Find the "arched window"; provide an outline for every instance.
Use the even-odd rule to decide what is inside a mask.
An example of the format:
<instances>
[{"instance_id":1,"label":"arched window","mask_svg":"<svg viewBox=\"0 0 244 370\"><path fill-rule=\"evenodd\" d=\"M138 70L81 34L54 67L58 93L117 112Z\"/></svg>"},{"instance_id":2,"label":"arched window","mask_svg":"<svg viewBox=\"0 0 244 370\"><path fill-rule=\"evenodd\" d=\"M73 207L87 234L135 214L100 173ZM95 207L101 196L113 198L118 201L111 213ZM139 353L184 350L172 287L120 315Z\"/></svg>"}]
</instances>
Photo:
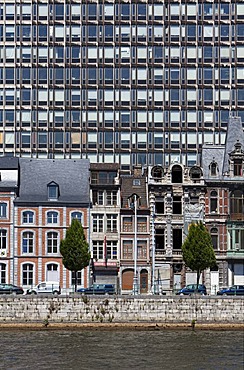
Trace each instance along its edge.
<instances>
[{"instance_id":1,"label":"arched window","mask_svg":"<svg viewBox=\"0 0 244 370\"><path fill-rule=\"evenodd\" d=\"M163 177L163 168L160 166L154 166L152 169L151 173L152 177L157 178L159 179Z\"/></svg>"},{"instance_id":2,"label":"arched window","mask_svg":"<svg viewBox=\"0 0 244 370\"><path fill-rule=\"evenodd\" d=\"M190 169L189 174L192 180L196 180L201 178L202 174L202 172L201 168L197 166L194 166Z\"/></svg>"},{"instance_id":3,"label":"arched window","mask_svg":"<svg viewBox=\"0 0 244 370\"><path fill-rule=\"evenodd\" d=\"M217 163L216 162L212 162L210 165L210 175L213 176L217 176Z\"/></svg>"},{"instance_id":4,"label":"arched window","mask_svg":"<svg viewBox=\"0 0 244 370\"><path fill-rule=\"evenodd\" d=\"M215 250L216 249L217 251L218 247L218 229L214 227L215 228L211 228L210 232L213 246Z\"/></svg>"},{"instance_id":5,"label":"arched window","mask_svg":"<svg viewBox=\"0 0 244 370\"><path fill-rule=\"evenodd\" d=\"M82 212L76 211L74 212L72 212L71 215L71 220L73 219L77 219L81 224L82 222L83 216Z\"/></svg>"},{"instance_id":6,"label":"arched window","mask_svg":"<svg viewBox=\"0 0 244 370\"><path fill-rule=\"evenodd\" d=\"M213 213L217 213L217 209L218 195L216 191L214 190L210 192L210 212Z\"/></svg>"},{"instance_id":7,"label":"arched window","mask_svg":"<svg viewBox=\"0 0 244 370\"><path fill-rule=\"evenodd\" d=\"M27 286L33 286L34 282L33 277L34 279L34 268L33 264L27 263L26 263L22 265L22 285Z\"/></svg>"},{"instance_id":8,"label":"arched window","mask_svg":"<svg viewBox=\"0 0 244 370\"><path fill-rule=\"evenodd\" d=\"M34 212L32 211L24 211L22 214L22 222L25 224L29 224L34 222Z\"/></svg>"},{"instance_id":9,"label":"arched window","mask_svg":"<svg viewBox=\"0 0 244 370\"><path fill-rule=\"evenodd\" d=\"M54 211L48 211L47 214L47 223L50 224L57 224L58 222L58 212Z\"/></svg>"},{"instance_id":10,"label":"arched window","mask_svg":"<svg viewBox=\"0 0 244 370\"><path fill-rule=\"evenodd\" d=\"M182 183L182 170L181 166L177 165L176 165L172 167L172 183Z\"/></svg>"},{"instance_id":11,"label":"arched window","mask_svg":"<svg viewBox=\"0 0 244 370\"><path fill-rule=\"evenodd\" d=\"M0 263L0 283L6 283L6 264Z\"/></svg>"},{"instance_id":12,"label":"arched window","mask_svg":"<svg viewBox=\"0 0 244 370\"><path fill-rule=\"evenodd\" d=\"M0 203L0 218L6 218L7 216L7 203Z\"/></svg>"},{"instance_id":13,"label":"arched window","mask_svg":"<svg viewBox=\"0 0 244 370\"><path fill-rule=\"evenodd\" d=\"M34 252L34 248L33 247L34 241L33 232L29 231L25 231L27 232L23 232L22 237L22 253L32 253Z\"/></svg>"},{"instance_id":14,"label":"arched window","mask_svg":"<svg viewBox=\"0 0 244 370\"><path fill-rule=\"evenodd\" d=\"M50 254L56 254L58 251L58 233L52 231L47 233L47 253Z\"/></svg>"}]
</instances>

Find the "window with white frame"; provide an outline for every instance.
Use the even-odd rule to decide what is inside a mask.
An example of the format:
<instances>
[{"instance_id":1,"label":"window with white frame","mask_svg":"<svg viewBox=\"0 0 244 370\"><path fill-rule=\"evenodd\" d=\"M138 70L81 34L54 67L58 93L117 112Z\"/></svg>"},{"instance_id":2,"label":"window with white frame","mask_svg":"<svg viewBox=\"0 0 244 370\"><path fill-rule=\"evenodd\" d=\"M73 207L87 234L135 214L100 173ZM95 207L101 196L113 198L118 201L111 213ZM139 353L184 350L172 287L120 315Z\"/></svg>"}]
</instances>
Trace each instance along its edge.
<instances>
[{"instance_id":1,"label":"window with white frame","mask_svg":"<svg viewBox=\"0 0 244 370\"><path fill-rule=\"evenodd\" d=\"M33 253L34 249L33 247L34 243L34 241L33 232L29 231L24 231L22 235L22 253L24 254Z\"/></svg>"},{"instance_id":2,"label":"window with white frame","mask_svg":"<svg viewBox=\"0 0 244 370\"><path fill-rule=\"evenodd\" d=\"M50 224L57 224L58 222L58 212L56 211L48 211L47 214L47 223Z\"/></svg>"},{"instance_id":3,"label":"window with white frame","mask_svg":"<svg viewBox=\"0 0 244 370\"><path fill-rule=\"evenodd\" d=\"M116 259L118 258L117 245L118 244L117 241L107 241L107 258L110 259Z\"/></svg>"},{"instance_id":4,"label":"window with white frame","mask_svg":"<svg viewBox=\"0 0 244 370\"><path fill-rule=\"evenodd\" d=\"M104 200L104 192L101 190L92 190L93 202L94 205L103 205L104 203L103 198Z\"/></svg>"},{"instance_id":5,"label":"window with white frame","mask_svg":"<svg viewBox=\"0 0 244 370\"><path fill-rule=\"evenodd\" d=\"M107 232L117 232L117 215L107 215L107 229L106 227Z\"/></svg>"},{"instance_id":6,"label":"window with white frame","mask_svg":"<svg viewBox=\"0 0 244 370\"><path fill-rule=\"evenodd\" d=\"M106 193L106 205L110 206L113 205L117 205L117 191L111 191L107 190Z\"/></svg>"},{"instance_id":7,"label":"window with white frame","mask_svg":"<svg viewBox=\"0 0 244 370\"><path fill-rule=\"evenodd\" d=\"M93 259L97 260L105 258L104 257L104 241L94 241L92 242L93 246Z\"/></svg>"},{"instance_id":8,"label":"window with white frame","mask_svg":"<svg viewBox=\"0 0 244 370\"><path fill-rule=\"evenodd\" d=\"M34 267L33 265L29 263L26 263L22 265L22 285L25 286L33 286L34 282L33 277L34 279Z\"/></svg>"},{"instance_id":9,"label":"window with white frame","mask_svg":"<svg viewBox=\"0 0 244 370\"><path fill-rule=\"evenodd\" d=\"M7 216L7 203L0 203L0 218L6 218Z\"/></svg>"},{"instance_id":10,"label":"window with white frame","mask_svg":"<svg viewBox=\"0 0 244 370\"><path fill-rule=\"evenodd\" d=\"M58 198L58 185L56 184L49 184L48 187L48 199L51 200L57 200Z\"/></svg>"},{"instance_id":11,"label":"window with white frame","mask_svg":"<svg viewBox=\"0 0 244 370\"><path fill-rule=\"evenodd\" d=\"M22 222L25 224L32 224L34 221L34 212L32 211L24 211L22 214Z\"/></svg>"},{"instance_id":12,"label":"window with white frame","mask_svg":"<svg viewBox=\"0 0 244 370\"><path fill-rule=\"evenodd\" d=\"M80 286L82 285L82 271L77 271L76 274L77 281L77 285ZM71 275L71 285L75 285L75 272L72 272Z\"/></svg>"},{"instance_id":13,"label":"window with white frame","mask_svg":"<svg viewBox=\"0 0 244 370\"><path fill-rule=\"evenodd\" d=\"M93 218L93 232L103 232L103 215L101 214L97 214L92 216Z\"/></svg>"},{"instance_id":14,"label":"window with white frame","mask_svg":"<svg viewBox=\"0 0 244 370\"><path fill-rule=\"evenodd\" d=\"M7 246L7 230L3 229L0 229L0 253L2 249L3 250L6 250Z\"/></svg>"},{"instance_id":15,"label":"window with white frame","mask_svg":"<svg viewBox=\"0 0 244 370\"><path fill-rule=\"evenodd\" d=\"M76 211L74 212L72 212L71 215L71 221L72 219L76 219L81 223L82 223L83 217L83 216L82 212Z\"/></svg>"},{"instance_id":16,"label":"window with white frame","mask_svg":"<svg viewBox=\"0 0 244 370\"><path fill-rule=\"evenodd\" d=\"M47 235L47 253L49 254L53 254L58 252L58 233L56 232L48 232Z\"/></svg>"},{"instance_id":17,"label":"window with white frame","mask_svg":"<svg viewBox=\"0 0 244 370\"><path fill-rule=\"evenodd\" d=\"M0 283L2 284L6 283L6 264L2 263L0 263Z\"/></svg>"}]
</instances>

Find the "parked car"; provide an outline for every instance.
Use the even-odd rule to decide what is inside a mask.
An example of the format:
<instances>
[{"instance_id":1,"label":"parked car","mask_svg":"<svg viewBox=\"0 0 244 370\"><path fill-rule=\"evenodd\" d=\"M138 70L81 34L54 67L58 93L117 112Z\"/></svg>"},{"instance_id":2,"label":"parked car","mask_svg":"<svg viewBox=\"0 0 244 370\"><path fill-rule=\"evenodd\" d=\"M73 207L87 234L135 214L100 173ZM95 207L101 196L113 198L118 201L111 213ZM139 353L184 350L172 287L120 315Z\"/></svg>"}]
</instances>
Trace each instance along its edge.
<instances>
[{"instance_id":1,"label":"parked car","mask_svg":"<svg viewBox=\"0 0 244 370\"><path fill-rule=\"evenodd\" d=\"M100 295L107 294L105 295L111 294L115 294L115 288L113 284L95 284L87 288L81 288L76 291L82 294L96 294Z\"/></svg>"},{"instance_id":2,"label":"parked car","mask_svg":"<svg viewBox=\"0 0 244 370\"><path fill-rule=\"evenodd\" d=\"M52 294L56 295L61 294L61 290L60 286L58 282L49 281L45 281L40 283L39 284L32 288L27 290L26 294L30 294L34 295L39 294Z\"/></svg>"},{"instance_id":3,"label":"parked car","mask_svg":"<svg viewBox=\"0 0 244 370\"><path fill-rule=\"evenodd\" d=\"M230 295L244 295L244 285L234 285L229 288L224 288L217 292L217 295L225 295L223 296Z\"/></svg>"},{"instance_id":4,"label":"parked car","mask_svg":"<svg viewBox=\"0 0 244 370\"><path fill-rule=\"evenodd\" d=\"M24 290L20 287L15 285L2 283L1 285L0 283L0 294L23 294L24 292Z\"/></svg>"},{"instance_id":5,"label":"parked car","mask_svg":"<svg viewBox=\"0 0 244 370\"><path fill-rule=\"evenodd\" d=\"M207 295L207 291L205 285L199 284L197 289L197 284L190 284L185 287L179 290L176 294L179 295L190 295L195 293L203 295Z\"/></svg>"}]
</instances>

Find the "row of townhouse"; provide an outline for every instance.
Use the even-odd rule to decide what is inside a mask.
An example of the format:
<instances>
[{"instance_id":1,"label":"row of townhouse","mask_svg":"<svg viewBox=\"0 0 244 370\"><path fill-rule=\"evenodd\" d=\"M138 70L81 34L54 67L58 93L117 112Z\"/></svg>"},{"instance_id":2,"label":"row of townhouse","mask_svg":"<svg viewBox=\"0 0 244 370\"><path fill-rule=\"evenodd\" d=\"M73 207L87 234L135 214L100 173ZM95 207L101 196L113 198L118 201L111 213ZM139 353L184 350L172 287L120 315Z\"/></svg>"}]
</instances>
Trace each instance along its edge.
<instances>
[{"instance_id":1,"label":"row of townhouse","mask_svg":"<svg viewBox=\"0 0 244 370\"><path fill-rule=\"evenodd\" d=\"M135 165L133 173L124 173L116 163L91 163L86 159L70 159L50 160L4 157L0 158L0 282L12 282L27 288L44 280L59 281L64 292L72 290L73 283L72 274L63 267L58 246L73 218L79 219L84 228L91 252L91 264L86 270L79 273L78 285L87 286L93 283L114 283L118 293L159 293L163 290L169 292L196 281L195 273L186 268L182 259L181 246L188 232L188 227L191 222L200 220L204 222L211 235L217 261L216 265L202 274L202 280L213 295L221 287L233 284L244 284L244 278L244 137L240 117L231 117L229 122L225 145L216 145L205 143L202 149L202 157L198 165L187 167L179 163L173 163L169 166L157 165L145 168Z\"/></svg>"}]
</instances>

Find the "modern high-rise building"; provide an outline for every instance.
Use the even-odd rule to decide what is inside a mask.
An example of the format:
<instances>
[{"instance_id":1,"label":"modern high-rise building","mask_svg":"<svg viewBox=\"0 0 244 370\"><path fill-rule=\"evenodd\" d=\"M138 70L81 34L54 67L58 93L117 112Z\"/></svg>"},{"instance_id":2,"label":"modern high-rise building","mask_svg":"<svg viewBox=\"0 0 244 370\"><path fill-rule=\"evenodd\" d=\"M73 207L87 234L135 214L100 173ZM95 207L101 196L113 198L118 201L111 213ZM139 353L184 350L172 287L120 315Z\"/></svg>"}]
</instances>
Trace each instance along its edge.
<instances>
[{"instance_id":1,"label":"modern high-rise building","mask_svg":"<svg viewBox=\"0 0 244 370\"><path fill-rule=\"evenodd\" d=\"M135 164L150 165L159 164L166 166L177 161L188 167L200 162L199 157L203 143L224 144L229 114L238 115L244 123L244 5L243 0L190 0L145 1L127 0L106 1L100 0L55 0L3 0L0 4L0 155L31 156L35 158L89 158L91 162L119 163L122 170L130 170Z\"/></svg>"}]
</instances>

